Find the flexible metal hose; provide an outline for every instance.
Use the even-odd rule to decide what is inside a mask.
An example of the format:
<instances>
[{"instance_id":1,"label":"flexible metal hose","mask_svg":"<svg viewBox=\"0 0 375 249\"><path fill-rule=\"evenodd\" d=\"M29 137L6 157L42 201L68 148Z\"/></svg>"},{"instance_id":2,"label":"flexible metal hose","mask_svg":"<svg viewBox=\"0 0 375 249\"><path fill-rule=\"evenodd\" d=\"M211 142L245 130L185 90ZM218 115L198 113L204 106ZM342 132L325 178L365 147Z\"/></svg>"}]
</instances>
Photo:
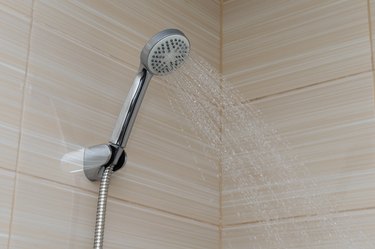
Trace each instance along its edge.
<instances>
[{"instance_id":1,"label":"flexible metal hose","mask_svg":"<svg viewBox=\"0 0 375 249\"><path fill-rule=\"evenodd\" d=\"M94 249L102 249L103 247L104 234L105 220L106 210L107 198L110 180L111 176L113 172L113 165L109 165L104 171L101 180L99 189L99 193L97 205L96 224L95 228L94 243Z\"/></svg>"}]
</instances>

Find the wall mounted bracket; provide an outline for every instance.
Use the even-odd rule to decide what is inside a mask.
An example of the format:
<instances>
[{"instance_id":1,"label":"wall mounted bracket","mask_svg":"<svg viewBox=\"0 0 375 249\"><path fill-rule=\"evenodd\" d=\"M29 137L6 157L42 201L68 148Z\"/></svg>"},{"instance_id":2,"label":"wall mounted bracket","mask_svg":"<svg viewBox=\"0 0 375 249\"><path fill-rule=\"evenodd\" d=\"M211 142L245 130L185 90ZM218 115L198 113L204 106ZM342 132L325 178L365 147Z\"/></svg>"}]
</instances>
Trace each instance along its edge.
<instances>
[{"instance_id":1,"label":"wall mounted bracket","mask_svg":"<svg viewBox=\"0 0 375 249\"><path fill-rule=\"evenodd\" d=\"M112 164L114 164L113 171L117 171L118 169L122 168L126 161L127 157L125 151L120 147L114 146L110 144L100 144L102 145L97 145L89 147L84 150L83 166L83 170L86 177L91 181L100 180L106 167Z\"/></svg>"}]
</instances>

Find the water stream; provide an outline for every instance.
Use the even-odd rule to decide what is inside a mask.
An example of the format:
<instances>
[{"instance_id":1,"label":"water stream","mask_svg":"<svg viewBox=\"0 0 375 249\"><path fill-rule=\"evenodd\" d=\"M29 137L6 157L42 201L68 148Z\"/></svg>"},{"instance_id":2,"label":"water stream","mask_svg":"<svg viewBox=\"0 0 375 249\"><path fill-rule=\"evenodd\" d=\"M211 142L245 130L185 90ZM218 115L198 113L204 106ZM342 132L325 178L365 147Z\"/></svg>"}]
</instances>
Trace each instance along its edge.
<instances>
[{"instance_id":1,"label":"water stream","mask_svg":"<svg viewBox=\"0 0 375 249\"><path fill-rule=\"evenodd\" d=\"M232 90L230 82L226 81L214 68L197 54L193 54L178 72L164 77L167 83L164 88L168 93L170 103L176 113L185 115L185 120L190 120L195 134L205 145L205 153L215 155L221 167L222 193L223 236L224 248L238 247L263 249L276 248L325 248L356 249L375 248L374 243L354 221L349 212L337 212L335 196L319 186L322 179L313 177L303 161L295 156L293 150L286 140L270 125L263 120L261 111L253 103L243 101L238 93Z\"/></svg>"}]
</instances>

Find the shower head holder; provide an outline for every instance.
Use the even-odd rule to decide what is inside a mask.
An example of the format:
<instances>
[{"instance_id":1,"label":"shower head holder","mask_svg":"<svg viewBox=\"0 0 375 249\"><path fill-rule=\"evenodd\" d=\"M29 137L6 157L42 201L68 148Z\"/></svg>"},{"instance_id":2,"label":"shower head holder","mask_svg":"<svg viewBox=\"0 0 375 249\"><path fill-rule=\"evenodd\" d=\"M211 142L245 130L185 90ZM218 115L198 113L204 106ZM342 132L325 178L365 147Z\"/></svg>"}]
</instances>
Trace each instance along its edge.
<instances>
[{"instance_id":1,"label":"shower head holder","mask_svg":"<svg viewBox=\"0 0 375 249\"><path fill-rule=\"evenodd\" d=\"M106 168L111 165L114 165L113 171L116 171L120 169L126 164L127 156L124 150L120 148L116 148L116 146L109 144L100 144L102 145L97 145L85 148L83 161L84 165L84 173L87 178L92 181L100 180L105 169Z\"/></svg>"}]
</instances>

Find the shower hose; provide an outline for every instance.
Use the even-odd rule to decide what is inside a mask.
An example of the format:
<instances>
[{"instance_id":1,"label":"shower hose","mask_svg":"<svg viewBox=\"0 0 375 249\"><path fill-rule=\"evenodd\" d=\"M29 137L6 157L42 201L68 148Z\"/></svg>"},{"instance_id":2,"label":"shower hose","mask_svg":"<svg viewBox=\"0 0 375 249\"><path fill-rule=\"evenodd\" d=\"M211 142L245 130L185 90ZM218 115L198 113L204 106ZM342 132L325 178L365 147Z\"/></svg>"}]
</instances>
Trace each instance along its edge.
<instances>
[{"instance_id":1,"label":"shower hose","mask_svg":"<svg viewBox=\"0 0 375 249\"><path fill-rule=\"evenodd\" d=\"M109 186L111 176L113 172L114 165L111 165L106 168L105 169L102 176L100 184L99 191L97 206L96 221L94 239L94 249L102 249L103 247L104 232L105 222L106 208L107 202L107 198Z\"/></svg>"}]
</instances>

